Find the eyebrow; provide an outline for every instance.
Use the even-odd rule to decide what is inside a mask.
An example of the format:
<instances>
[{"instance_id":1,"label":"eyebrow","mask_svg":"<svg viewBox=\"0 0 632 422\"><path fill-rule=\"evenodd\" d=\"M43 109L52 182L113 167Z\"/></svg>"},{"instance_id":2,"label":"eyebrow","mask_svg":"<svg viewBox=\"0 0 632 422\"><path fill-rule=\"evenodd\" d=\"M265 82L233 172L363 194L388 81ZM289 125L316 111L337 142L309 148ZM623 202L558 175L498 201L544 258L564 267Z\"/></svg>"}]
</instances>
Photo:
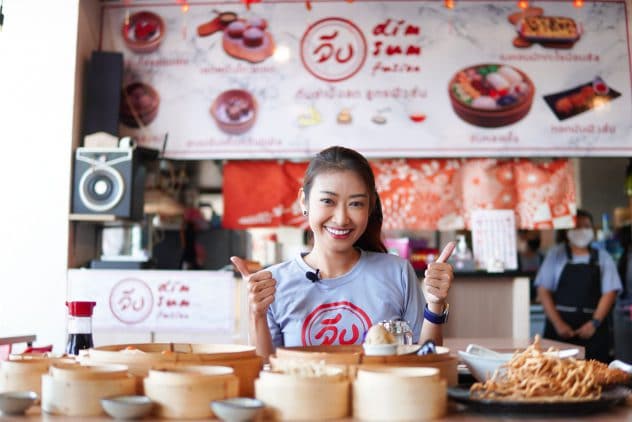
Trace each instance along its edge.
<instances>
[{"instance_id":1,"label":"eyebrow","mask_svg":"<svg viewBox=\"0 0 632 422\"><path fill-rule=\"evenodd\" d=\"M359 197L368 198L368 194L353 194L349 196L351 197L349 198L355 198ZM326 194L337 197L339 196L337 193L329 191L324 190L319 193Z\"/></svg>"}]
</instances>

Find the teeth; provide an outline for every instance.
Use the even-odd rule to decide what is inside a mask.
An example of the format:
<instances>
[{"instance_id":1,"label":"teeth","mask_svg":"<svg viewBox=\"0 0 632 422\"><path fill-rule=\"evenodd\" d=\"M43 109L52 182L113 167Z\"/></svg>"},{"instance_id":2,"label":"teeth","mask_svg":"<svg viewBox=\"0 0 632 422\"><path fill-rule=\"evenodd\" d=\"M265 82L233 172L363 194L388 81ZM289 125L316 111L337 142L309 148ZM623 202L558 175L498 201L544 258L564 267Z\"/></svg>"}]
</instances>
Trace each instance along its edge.
<instances>
[{"instance_id":1,"label":"teeth","mask_svg":"<svg viewBox=\"0 0 632 422\"><path fill-rule=\"evenodd\" d=\"M327 227L327 231L335 235L339 235L337 236L349 234L351 230L350 229L344 230L335 229Z\"/></svg>"}]
</instances>

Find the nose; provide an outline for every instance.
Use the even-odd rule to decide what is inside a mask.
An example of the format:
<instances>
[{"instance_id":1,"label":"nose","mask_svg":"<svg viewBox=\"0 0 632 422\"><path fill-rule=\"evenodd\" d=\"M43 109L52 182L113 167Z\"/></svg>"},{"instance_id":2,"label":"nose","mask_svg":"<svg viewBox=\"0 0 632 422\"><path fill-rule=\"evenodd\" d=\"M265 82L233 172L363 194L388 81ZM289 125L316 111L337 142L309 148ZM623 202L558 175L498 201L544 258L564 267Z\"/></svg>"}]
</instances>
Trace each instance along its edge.
<instances>
[{"instance_id":1,"label":"nose","mask_svg":"<svg viewBox=\"0 0 632 422\"><path fill-rule=\"evenodd\" d=\"M342 204L340 204L336 209L334 215L334 223L340 226L344 226L348 223L349 219L347 207Z\"/></svg>"}]
</instances>

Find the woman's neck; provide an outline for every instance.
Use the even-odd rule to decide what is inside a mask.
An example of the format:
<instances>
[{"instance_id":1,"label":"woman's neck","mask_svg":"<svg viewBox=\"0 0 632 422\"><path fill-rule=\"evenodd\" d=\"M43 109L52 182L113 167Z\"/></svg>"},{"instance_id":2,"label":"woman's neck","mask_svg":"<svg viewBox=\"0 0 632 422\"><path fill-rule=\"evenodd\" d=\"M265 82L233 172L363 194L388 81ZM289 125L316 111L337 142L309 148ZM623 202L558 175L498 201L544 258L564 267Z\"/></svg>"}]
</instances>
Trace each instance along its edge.
<instances>
[{"instance_id":1,"label":"woman's neck","mask_svg":"<svg viewBox=\"0 0 632 422\"><path fill-rule=\"evenodd\" d=\"M582 248L571 245L570 248L571 248L571 252L573 256L578 256L587 255L589 254L589 250L588 247L584 247Z\"/></svg>"},{"instance_id":2,"label":"woman's neck","mask_svg":"<svg viewBox=\"0 0 632 422\"><path fill-rule=\"evenodd\" d=\"M320 251L316 246L309 254L304 256L305 262L314 269L318 269L320 275L323 279L339 277L349 272L358 261L360 259L361 253L358 249L353 248L348 251L341 252L333 251Z\"/></svg>"}]
</instances>

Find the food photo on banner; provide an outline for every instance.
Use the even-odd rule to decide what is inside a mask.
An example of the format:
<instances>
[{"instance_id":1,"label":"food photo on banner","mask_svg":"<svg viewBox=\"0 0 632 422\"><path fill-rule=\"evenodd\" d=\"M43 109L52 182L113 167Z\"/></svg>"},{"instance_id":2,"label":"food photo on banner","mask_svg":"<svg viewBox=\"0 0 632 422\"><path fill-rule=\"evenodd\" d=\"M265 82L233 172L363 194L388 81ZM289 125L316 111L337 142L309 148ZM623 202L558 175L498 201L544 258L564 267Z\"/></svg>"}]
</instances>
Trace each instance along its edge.
<instances>
[{"instance_id":1,"label":"food photo on banner","mask_svg":"<svg viewBox=\"0 0 632 422\"><path fill-rule=\"evenodd\" d=\"M127 2L102 5L101 50L123 52L125 65L121 120L121 134L134 136L142 146L160 149L168 132L165 157L177 159L251 159L306 158L328 146L338 144L353 148L369 157L622 156L632 153L629 141L632 125L629 31L625 0L591 1L588 7L575 7L572 1L539 1L523 10L513 1L456 1L451 9L438 1L278 1L244 2L235 0L187 3L185 8L179 2Z\"/></svg>"}]
</instances>

